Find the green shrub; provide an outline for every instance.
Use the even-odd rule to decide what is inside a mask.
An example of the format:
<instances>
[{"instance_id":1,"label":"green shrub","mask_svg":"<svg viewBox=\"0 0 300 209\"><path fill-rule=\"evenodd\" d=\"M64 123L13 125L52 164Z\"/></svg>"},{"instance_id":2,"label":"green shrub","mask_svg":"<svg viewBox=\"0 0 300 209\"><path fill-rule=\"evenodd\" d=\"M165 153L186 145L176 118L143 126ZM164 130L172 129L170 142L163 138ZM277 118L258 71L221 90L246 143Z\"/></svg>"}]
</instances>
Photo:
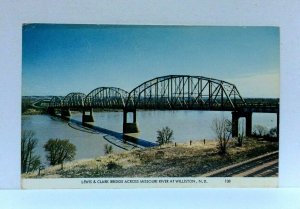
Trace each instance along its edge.
<instances>
[{"instance_id":1,"label":"green shrub","mask_svg":"<svg viewBox=\"0 0 300 209\"><path fill-rule=\"evenodd\" d=\"M54 165L61 164L63 170L63 165L64 161L68 161L73 160L76 154L76 146L71 143L70 143L68 139L63 139L63 140L56 138L58 139L49 139L47 143L44 146L45 151L48 152L47 157L48 162L49 160L50 165Z\"/></svg>"},{"instance_id":2,"label":"green shrub","mask_svg":"<svg viewBox=\"0 0 300 209\"><path fill-rule=\"evenodd\" d=\"M116 163L112 161L108 162L106 166L108 170L110 170L114 169L123 168L121 166Z\"/></svg>"},{"instance_id":3,"label":"green shrub","mask_svg":"<svg viewBox=\"0 0 300 209\"><path fill-rule=\"evenodd\" d=\"M159 145L168 144L166 143L171 143L173 140L173 130L172 130L167 126L163 128L161 129L163 130L158 130L157 133L157 141L156 141Z\"/></svg>"},{"instance_id":4,"label":"green shrub","mask_svg":"<svg viewBox=\"0 0 300 209\"><path fill-rule=\"evenodd\" d=\"M106 144L104 146L104 150L105 154L111 154L113 152L113 148L112 145Z\"/></svg>"}]
</instances>

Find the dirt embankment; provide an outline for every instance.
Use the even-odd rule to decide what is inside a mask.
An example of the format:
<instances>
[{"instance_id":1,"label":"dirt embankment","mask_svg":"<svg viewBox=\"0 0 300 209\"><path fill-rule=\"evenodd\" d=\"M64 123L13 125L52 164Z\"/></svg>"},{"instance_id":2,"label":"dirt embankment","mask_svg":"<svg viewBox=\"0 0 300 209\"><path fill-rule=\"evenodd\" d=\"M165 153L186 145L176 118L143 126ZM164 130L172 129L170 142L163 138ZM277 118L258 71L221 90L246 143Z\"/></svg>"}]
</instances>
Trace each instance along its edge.
<instances>
[{"instance_id":1,"label":"dirt embankment","mask_svg":"<svg viewBox=\"0 0 300 209\"><path fill-rule=\"evenodd\" d=\"M192 146L188 143L173 145L175 144L164 145L164 146L145 149L137 149L116 154L111 154L93 159L89 159L70 162L65 164L62 171L60 165L47 168L41 171L41 175L37 175L38 172L23 174L22 178L71 178L94 177L189 177L198 176L232 164L236 163L273 151L278 150L278 142L269 142L250 138L245 140L242 147L235 146L235 142L231 142L228 150L228 154L224 156L220 156L216 148L218 143L214 141L208 141L204 144L202 140L192 142Z\"/></svg>"}]
</instances>

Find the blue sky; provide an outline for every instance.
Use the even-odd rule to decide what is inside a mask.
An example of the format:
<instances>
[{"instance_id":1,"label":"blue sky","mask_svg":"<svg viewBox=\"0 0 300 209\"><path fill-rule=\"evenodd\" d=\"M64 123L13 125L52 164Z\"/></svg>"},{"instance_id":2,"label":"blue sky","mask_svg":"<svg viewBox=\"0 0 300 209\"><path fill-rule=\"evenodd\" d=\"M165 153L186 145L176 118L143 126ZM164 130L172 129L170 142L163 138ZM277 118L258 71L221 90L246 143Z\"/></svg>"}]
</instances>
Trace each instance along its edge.
<instances>
[{"instance_id":1,"label":"blue sky","mask_svg":"<svg viewBox=\"0 0 300 209\"><path fill-rule=\"evenodd\" d=\"M279 51L279 28L273 27L209 27L199 26L195 27L187 26L127 26L95 25L72 25L31 24L23 26L22 77L22 95L57 95L64 96L71 92L81 92L86 94L97 87L106 86L115 86L129 91L142 82L158 76L173 74L199 75L228 81L236 85L243 97L279 97L279 76L280 72Z\"/></svg>"}]
</instances>

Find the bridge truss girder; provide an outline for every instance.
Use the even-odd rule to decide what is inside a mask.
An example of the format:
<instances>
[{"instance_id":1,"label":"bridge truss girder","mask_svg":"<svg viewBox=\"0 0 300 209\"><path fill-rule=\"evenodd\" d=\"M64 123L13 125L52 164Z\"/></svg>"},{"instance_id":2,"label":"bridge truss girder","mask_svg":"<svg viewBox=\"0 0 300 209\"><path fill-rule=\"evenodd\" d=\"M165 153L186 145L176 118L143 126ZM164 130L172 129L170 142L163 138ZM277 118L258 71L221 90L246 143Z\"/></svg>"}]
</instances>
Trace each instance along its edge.
<instances>
[{"instance_id":1,"label":"bridge truss girder","mask_svg":"<svg viewBox=\"0 0 300 209\"><path fill-rule=\"evenodd\" d=\"M122 89L114 87L100 87L91 91L85 98L84 103L84 107L87 108L104 108L123 109L125 106L125 102L128 96L128 92Z\"/></svg>"},{"instance_id":2,"label":"bridge truss girder","mask_svg":"<svg viewBox=\"0 0 300 209\"><path fill-rule=\"evenodd\" d=\"M50 101L49 104L49 108L59 108L63 105L62 104L63 97L55 96L53 96Z\"/></svg>"},{"instance_id":3,"label":"bridge truss girder","mask_svg":"<svg viewBox=\"0 0 300 209\"><path fill-rule=\"evenodd\" d=\"M208 110L234 110L239 104L246 104L235 85L224 81L200 76L176 75L171 75L167 76L159 77L146 81L137 87L130 92L126 104L126 109L162 109L185 110L183 109Z\"/></svg>"},{"instance_id":4,"label":"bridge truss girder","mask_svg":"<svg viewBox=\"0 0 300 209\"><path fill-rule=\"evenodd\" d=\"M76 92L72 92L74 93L69 93L69 94L65 96L62 102L62 108L83 108L84 106L84 100L86 95L82 93Z\"/></svg>"}]
</instances>

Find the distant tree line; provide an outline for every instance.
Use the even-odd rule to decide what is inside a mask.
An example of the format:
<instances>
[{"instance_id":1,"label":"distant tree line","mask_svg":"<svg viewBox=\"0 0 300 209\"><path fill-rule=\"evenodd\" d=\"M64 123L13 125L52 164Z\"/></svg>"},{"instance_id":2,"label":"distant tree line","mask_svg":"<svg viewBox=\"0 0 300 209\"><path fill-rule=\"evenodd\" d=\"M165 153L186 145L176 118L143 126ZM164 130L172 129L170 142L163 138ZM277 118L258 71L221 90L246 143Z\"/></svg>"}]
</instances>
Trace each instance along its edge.
<instances>
[{"instance_id":1,"label":"distant tree line","mask_svg":"<svg viewBox=\"0 0 300 209\"><path fill-rule=\"evenodd\" d=\"M268 130L267 127L260 125L255 125L254 128L253 134L254 136L265 137L265 136L270 137L278 137L277 134L277 127L274 127Z\"/></svg>"},{"instance_id":2,"label":"distant tree line","mask_svg":"<svg viewBox=\"0 0 300 209\"><path fill-rule=\"evenodd\" d=\"M32 99L28 98L24 97L26 98L22 98L22 106L21 111L22 109L22 114L33 114L31 113L38 114L36 113L40 114L44 114L47 113L47 108L48 104L46 103L39 103L39 107L36 107L31 104L35 101Z\"/></svg>"},{"instance_id":3,"label":"distant tree line","mask_svg":"<svg viewBox=\"0 0 300 209\"><path fill-rule=\"evenodd\" d=\"M26 112L28 109L32 108L31 104L31 100L29 99L22 99L22 113Z\"/></svg>"}]
</instances>

